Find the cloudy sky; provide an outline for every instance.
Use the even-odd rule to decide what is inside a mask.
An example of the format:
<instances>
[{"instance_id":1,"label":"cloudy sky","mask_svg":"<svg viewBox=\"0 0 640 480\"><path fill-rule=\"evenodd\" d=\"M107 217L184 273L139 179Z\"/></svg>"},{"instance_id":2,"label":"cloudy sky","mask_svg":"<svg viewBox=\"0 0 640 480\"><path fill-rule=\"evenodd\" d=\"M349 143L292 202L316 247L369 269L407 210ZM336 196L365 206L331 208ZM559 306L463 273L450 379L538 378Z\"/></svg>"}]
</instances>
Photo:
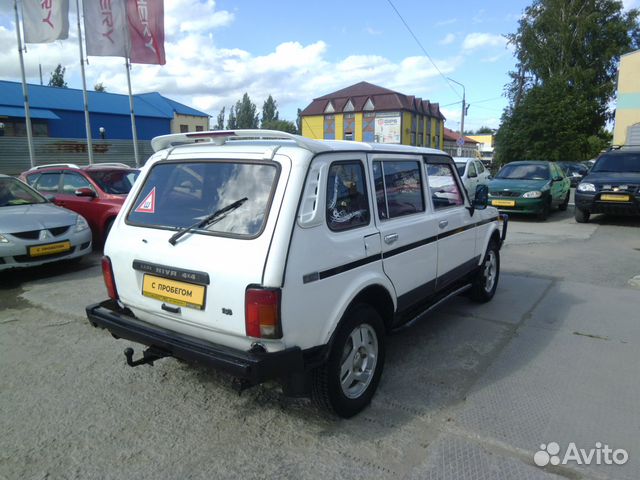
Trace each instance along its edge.
<instances>
[{"instance_id":1,"label":"cloudy sky","mask_svg":"<svg viewBox=\"0 0 640 480\"><path fill-rule=\"evenodd\" d=\"M459 129L462 87L444 78L449 77L465 86L469 112L465 120L465 130L483 126L498 127L501 113L507 103L502 92L514 63L513 55L503 36L516 31L518 20L529 0L460 0L454 3L413 0L307 1L281 0L270 2L259 0L165 0L166 66L134 65L131 73L134 93L157 92L215 116L223 106L230 107L247 92L260 111L269 93L277 100L281 118L294 121L297 108L305 108L314 98L362 81L440 103L450 129ZM29 45L25 57L28 83L40 83L38 64L42 65L45 85L58 62L66 67L66 80L70 88L81 88L75 3L71 0L70 39L49 44ZM21 81L12 0L3 0L0 5L0 79ZM110 57L90 57L86 69L88 89L101 81L110 93L126 93L127 87L123 59ZM624 0L626 8L640 6L640 0Z\"/></svg>"}]
</instances>

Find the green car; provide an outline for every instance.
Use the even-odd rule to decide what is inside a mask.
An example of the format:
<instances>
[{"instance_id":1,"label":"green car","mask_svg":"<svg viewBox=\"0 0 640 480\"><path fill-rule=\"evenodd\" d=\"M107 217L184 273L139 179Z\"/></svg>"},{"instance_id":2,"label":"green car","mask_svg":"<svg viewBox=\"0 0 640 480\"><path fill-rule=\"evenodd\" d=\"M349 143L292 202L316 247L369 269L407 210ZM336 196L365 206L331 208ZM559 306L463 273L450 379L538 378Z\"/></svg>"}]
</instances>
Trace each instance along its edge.
<instances>
[{"instance_id":1,"label":"green car","mask_svg":"<svg viewBox=\"0 0 640 480\"><path fill-rule=\"evenodd\" d=\"M491 205L496 207L501 211L537 215L539 220L546 220L552 208L557 207L563 211L567 209L570 196L570 181L565 175L562 169L553 162L545 161L516 161L504 165L489 184L489 198Z\"/></svg>"}]
</instances>

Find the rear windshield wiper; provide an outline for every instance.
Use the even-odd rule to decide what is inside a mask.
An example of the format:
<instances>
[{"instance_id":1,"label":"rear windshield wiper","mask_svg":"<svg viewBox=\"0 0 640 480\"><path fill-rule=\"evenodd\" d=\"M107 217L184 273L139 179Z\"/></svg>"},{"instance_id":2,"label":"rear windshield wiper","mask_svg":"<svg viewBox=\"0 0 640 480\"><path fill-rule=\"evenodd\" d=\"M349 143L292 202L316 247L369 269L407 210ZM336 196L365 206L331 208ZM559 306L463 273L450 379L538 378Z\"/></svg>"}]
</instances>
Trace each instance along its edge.
<instances>
[{"instance_id":1,"label":"rear windshield wiper","mask_svg":"<svg viewBox=\"0 0 640 480\"><path fill-rule=\"evenodd\" d=\"M171 245L175 245L178 239L187 233L195 229L202 228L210 224L221 216L235 210L249 199L245 197L243 198L215 211L207 216L203 219L177 232L168 240Z\"/></svg>"}]
</instances>

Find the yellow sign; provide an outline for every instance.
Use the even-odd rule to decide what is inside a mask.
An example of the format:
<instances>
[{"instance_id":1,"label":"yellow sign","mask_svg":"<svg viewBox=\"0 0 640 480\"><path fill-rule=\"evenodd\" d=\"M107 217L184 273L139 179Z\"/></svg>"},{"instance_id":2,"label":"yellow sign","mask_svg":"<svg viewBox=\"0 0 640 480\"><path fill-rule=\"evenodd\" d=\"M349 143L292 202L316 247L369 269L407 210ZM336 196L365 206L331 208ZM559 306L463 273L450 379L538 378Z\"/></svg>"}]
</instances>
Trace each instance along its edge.
<instances>
[{"instance_id":1,"label":"yellow sign","mask_svg":"<svg viewBox=\"0 0 640 480\"><path fill-rule=\"evenodd\" d=\"M515 200L492 200L491 204L494 206L499 206L514 207L516 203L515 204Z\"/></svg>"},{"instance_id":2,"label":"yellow sign","mask_svg":"<svg viewBox=\"0 0 640 480\"><path fill-rule=\"evenodd\" d=\"M601 200L605 201L624 202L628 202L631 198L627 195L618 195L606 194L602 194L600 198Z\"/></svg>"},{"instance_id":3,"label":"yellow sign","mask_svg":"<svg viewBox=\"0 0 640 480\"><path fill-rule=\"evenodd\" d=\"M64 252L71 250L71 245L69 241L64 241L66 242L61 242L43 245L33 246L29 248L29 255L32 257L51 255Z\"/></svg>"},{"instance_id":4,"label":"yellow sign","mask_svg":"<svg viewBox=\"0 0 640 480\"><path fill-rule=\"evenodd\" d=\"M168 279L151 275L144 274L142 293L145 296L176 305L203 310L205 297L206 287Z\"/></svg>"}]
</instances>

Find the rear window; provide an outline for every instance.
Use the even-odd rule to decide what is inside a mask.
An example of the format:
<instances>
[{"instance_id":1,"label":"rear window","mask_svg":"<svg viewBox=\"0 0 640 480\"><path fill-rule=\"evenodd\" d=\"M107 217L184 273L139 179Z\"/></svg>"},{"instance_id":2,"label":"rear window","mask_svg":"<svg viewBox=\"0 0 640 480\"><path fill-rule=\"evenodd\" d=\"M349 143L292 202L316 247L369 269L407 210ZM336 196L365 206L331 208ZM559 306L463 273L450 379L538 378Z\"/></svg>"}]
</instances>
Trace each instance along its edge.
<instances>
[{"instance_id":1,"label":"rear window","mask_svg":"<svg viewBox=\"0 0 640 480\"><path fill-rule=\"evenodd\" d=\"M136 225L177 230L191 225L243 198L248 198L239 207L229 211L217 218L210 225L195 231L200 233L250 237L258 236L263 230L268 214L279 171L279 167L274 163L255 163L232 161L211 161L187 163L160 163L152 167L144 183L127 216L128 223Z\"/></svg>"}]
</instances>

